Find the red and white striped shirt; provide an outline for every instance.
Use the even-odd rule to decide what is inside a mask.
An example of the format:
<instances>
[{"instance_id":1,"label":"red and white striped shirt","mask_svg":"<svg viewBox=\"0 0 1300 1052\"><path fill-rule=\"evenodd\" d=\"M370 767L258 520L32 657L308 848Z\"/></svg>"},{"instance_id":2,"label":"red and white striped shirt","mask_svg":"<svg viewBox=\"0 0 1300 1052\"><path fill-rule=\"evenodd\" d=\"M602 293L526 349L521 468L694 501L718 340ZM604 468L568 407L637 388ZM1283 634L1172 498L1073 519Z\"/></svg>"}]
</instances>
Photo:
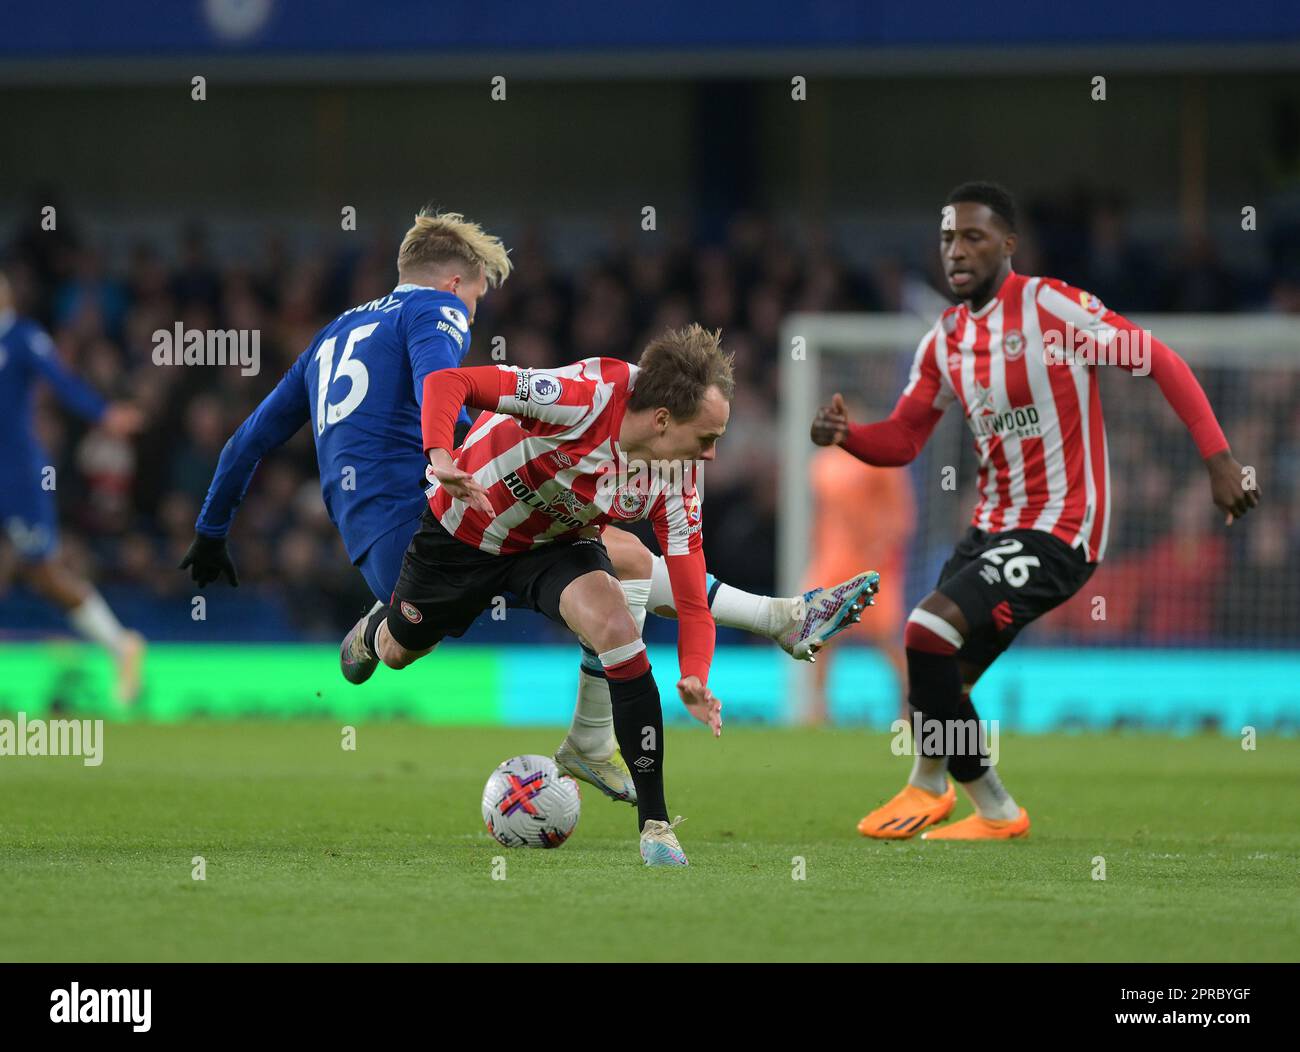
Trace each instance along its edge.
<instances>
[{"instance_id":1,"label":"red and white striped shirt","mask_svg":"<svg viewBox=\"0 0 1300 1052\"><path fill-rule=\"evenodd\" d=\"M1204 458L1228 447L1203 391L1188 367L1172 350L1086 292L1051 278L1021 276L1011 272L993 299L975 312L964 303L947 310L918 346L908 383L889 421L851 429L843 447L873 464L900 464L914 457L949 404L959 403L974 437L979 466L979 500L970 523L988 533L1028 528L1046 531L1072 547L1082 547L1089 561L1099 561L1105 553L1110 515L1110 483L1107 446L1095 365L1112 363L1131 370L1147 368L1192 434Z\"/></svg>"},{"instance_id":2,"label":"red and white striped shirt","mask_svg":"<svg viewBox=\"0 0 1300 1052\"><path fill-rule=\"evenodd\" d=\"M666 562L679 619L679 651L683 675L697 675L706 683L716 631L707 600L706 571L702 549L702 505L690 468L675 469L664 465L629 465L617 442L638 369L616 358L590 358L560 369L520 369L504 366L450 369L430 374L425 381L422 420L425 449L451 448L454 421L463 403L483 410L454 456L455 465L483 486L494 511L488 515L451 496L428 469L426 492L431 510L446 531L465 543L492 554L511 555L600 528L609 523L651 520Z\"/></svg>"}]
</instances>

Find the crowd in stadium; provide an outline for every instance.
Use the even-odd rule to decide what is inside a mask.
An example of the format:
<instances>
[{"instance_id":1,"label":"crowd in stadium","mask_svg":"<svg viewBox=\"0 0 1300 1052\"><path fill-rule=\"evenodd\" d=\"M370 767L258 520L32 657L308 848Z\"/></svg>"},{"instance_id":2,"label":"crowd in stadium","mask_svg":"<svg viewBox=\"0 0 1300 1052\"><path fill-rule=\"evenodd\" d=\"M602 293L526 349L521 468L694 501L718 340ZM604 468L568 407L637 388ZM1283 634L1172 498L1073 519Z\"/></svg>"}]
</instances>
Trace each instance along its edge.
<instances>
[{"instance_id":1,"label":"crowd in stadium","mask_svg":"<svg viewBox=\"0 0 1300 1052\"><path fill-rule=\"evenodd\" d=\"M249 259L218 261L199 225L179 232L176 244L137 243L119 265L68 215L54 232L40 230L38 218L12 231L4 258L21 309L48 326L63 360L103 393L136 402L147 414L147 430L128 443L93 435L46 396L39 417L40 432L62 481L58 489L65 556L100 582L174 598L192 587L175 568L192 537L194 521L225 440L328 319L352 305L381 296L394 285L396 239L355 235L360 247L307 256L271 239ZM868 268L851 265L823 230L791 230L768 218L738 214L714 244L683 236L612 239L608 251L571 273L555 266L542 233L528 230L512 242L515 274L481 303L469 362L489 363L493 337L501 337L508 364L545 368L596 354L633 358L652 332L694 320L720 329L736 357L737 391L729 433L707 478L706 550L711 571L738 586L765 593L774 587L779 327L788 311L896 311L911 307L924 283L937 289L937 254L918 244L915 259L883 258ZM1264 641L1295 623L1279 590L1295 578L1300 519L1300 371L1235 374L1210 369L1201 378L1240 459L1257 466L1269 508L1236 533L1215 532L1204 479L1169 465L1195 465L1192 443L1171 411L1145 422L1122 414L1108 415L1117 511L1108 561L1094 580L1112 599L1106 623L1092 622L1082 600L1051 623L1059 628L1177 643L1233 634ZM1254 310L1300 312L1300 269L1281 244L1263 282L1250 269L1230 266L1207 238L1176 246L1140 244L1115 203L1096 198L1086 207L1064 201L1032 207L1017 270L1058 276L1090 290L1122 312ZM325 514L319 495L311 436L304 431L258 472L231 537L242 580L281 601L307 637L336 638L366 594ZM238 368L155 366L151 333L182 322L186 327L261 330L261 371L244 377ZM1155 576L1163 586L1147 594L1140 581Z\"/></svg>"}]
</instances>

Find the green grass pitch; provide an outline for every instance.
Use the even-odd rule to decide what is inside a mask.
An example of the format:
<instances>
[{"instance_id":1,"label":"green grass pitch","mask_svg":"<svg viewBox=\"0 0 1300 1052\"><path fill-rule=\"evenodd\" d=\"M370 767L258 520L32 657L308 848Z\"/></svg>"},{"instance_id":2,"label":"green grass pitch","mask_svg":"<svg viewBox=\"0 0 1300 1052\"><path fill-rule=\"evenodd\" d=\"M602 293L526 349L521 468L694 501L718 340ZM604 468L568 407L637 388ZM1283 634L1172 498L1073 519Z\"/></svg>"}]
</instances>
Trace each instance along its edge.
<instances>
[{"instance_id":1,"label":"green grass pitch","mask_svg":"<svg viewBox=\"0 0 1300 1052\"><path fill-rule=\"evenodd\" d=\"M583 815L574 837L559 850L505 850L488 837L479 818L480 790L493 765L512 754L551 751L561 734L554 729L360 725L354 752L342 750L340 726L320 723L245 722L173 725L109 724L102 767L88 769L77 758L1 758L0 960L166 960L1294 960L1300 957L1300 740L1262 737L1252 753L1231 737L1003 736L1000 770L1035 824L1028 841L974 844L866 841L854 829L861 814L900 787L910 761L891 755L888 736L863 732L730 729L716 742L699 728L669 728L667 746L670 806L690 819L678 831L692 863L688 870L647 870L639 863L633 811L583 786ZM195 855L206 859L206 881L191 879ZM1093 879L1096 855L1105 858L1105 881ZM496 857L505 858L505 880L492 879Z\"/></svg>"}]
</instances>

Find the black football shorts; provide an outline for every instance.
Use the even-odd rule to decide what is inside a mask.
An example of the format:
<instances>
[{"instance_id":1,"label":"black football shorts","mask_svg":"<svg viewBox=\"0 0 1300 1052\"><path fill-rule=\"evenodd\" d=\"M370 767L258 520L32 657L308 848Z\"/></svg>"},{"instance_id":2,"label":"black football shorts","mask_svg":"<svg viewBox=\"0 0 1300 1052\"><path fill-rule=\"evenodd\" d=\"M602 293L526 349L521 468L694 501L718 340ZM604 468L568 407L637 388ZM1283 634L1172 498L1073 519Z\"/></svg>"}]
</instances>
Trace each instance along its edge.
<instances>
[{"instance_id":1,"label":"black football shorts","mask_svg":"<svg viewBox=\"0 0 1300 1052\"><path fill-rule=\"evenodd\" d=\"M613 568L605 546L599 539L559 540L525 552L501 555L484 552L451 536L426 507L418 529L405 554L386 620L393 639L407 650L426 650L446 636L460 637L497 597L515 596L520 606L536 610L563 625L559 610L560 595L571 582L585 574L600 570L613 576Z\"/></svg>"},{"instance_id":2,"label":"black football shorts","mask_svg":"<svg viewBox=\"0 0 1300 1052\"><path fill-rule=\"evenodd\" d=\"M970 626L957 659L983 669L999 656L1025 626L1070 598L1089 580L1097 565L1088 562L1082 549L1073 548L1043 530L1019 529L990 534L970 526L942 570L935 590L954 601Z\"/></svg>"}]
</instances>

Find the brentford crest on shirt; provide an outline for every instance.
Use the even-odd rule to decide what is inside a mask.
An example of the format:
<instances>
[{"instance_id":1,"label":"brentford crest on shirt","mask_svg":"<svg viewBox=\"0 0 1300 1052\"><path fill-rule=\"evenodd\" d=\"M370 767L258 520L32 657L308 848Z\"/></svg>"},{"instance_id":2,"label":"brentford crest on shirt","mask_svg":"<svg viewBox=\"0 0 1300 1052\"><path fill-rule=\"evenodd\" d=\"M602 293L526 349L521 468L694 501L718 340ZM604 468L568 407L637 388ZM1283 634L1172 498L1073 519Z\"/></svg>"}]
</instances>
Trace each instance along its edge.
<instances>
[{"instance_id":1,"label":"brentford crest on shirt","mask_svg":"<svg viewBox=\"0 0 1300 1052\"><path fill-rule=\"evenodd\" d=\"M630 519L637 519L641 517L645 509L648 497L643 488L635 485L624 485L617 490L611 504L611 511L623 518Z\"/></svg>"},{"instance_id":2,"label":"brentford crest on shirt","mask_svg":"<svg viewBox=\"0 0 1300 1052\"><path fill-rule=\"evenodd\" d=\"M1023 353L1026 343L1023 333L1019 330L1012 330L1003 336L1003 346L1005 357L1009 360L1015 360Z\"/></svg>"}]
</instances>

